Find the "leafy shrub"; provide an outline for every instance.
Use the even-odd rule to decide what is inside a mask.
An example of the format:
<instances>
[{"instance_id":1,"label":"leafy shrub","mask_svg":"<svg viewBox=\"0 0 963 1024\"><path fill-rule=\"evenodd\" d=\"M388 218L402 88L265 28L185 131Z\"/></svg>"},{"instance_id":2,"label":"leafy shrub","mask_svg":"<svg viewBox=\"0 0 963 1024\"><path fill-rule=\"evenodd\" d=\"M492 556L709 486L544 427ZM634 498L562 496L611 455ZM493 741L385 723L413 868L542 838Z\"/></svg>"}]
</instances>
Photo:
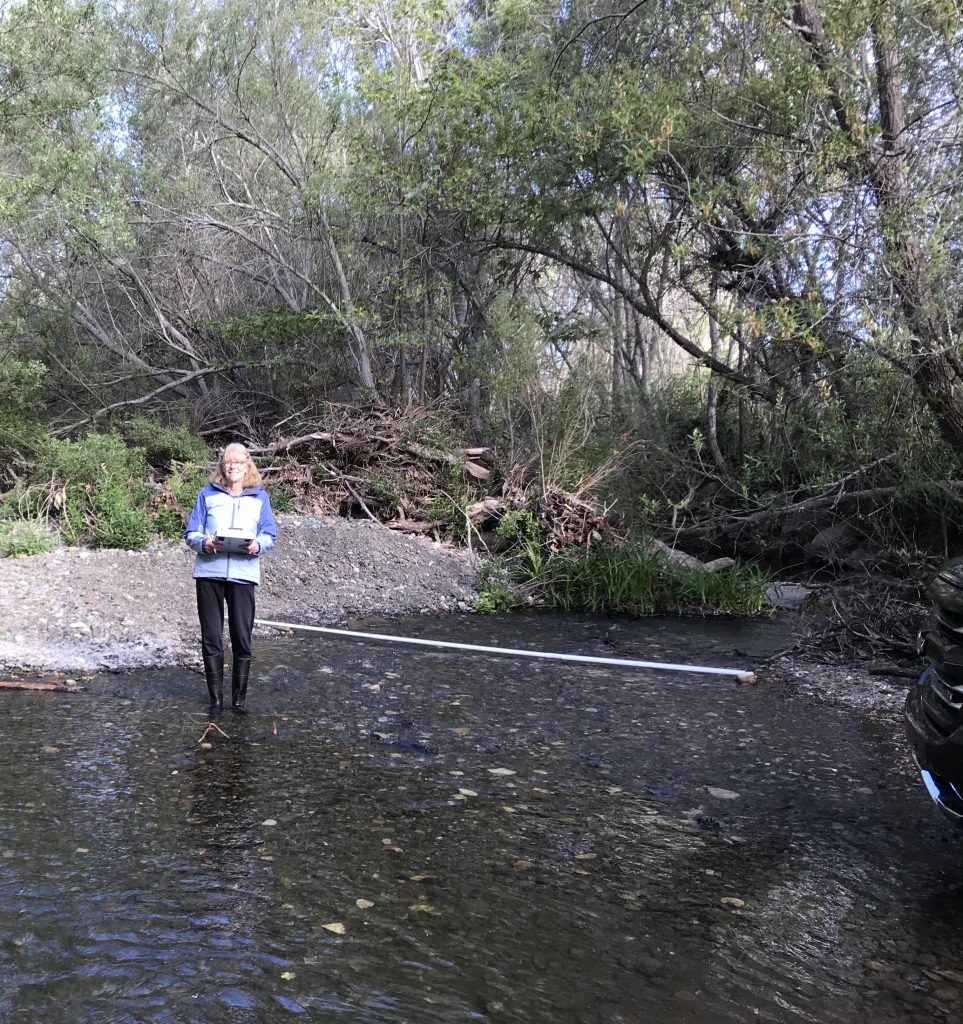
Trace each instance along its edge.
<instances>
[{"instance_id":1,"label":"leafy shrub","mask_svg":"<svg viewBox=\"0 0 963 1024\"><path fill-rule=\"evenodd\" d=\"M38 466L41 475L49 477L51 472L62 482L72 485L102 486L106 482L122 482L131 481L143 483L148 476L148 465L142 448L129 448L119 435L94 433L75 441L49 439Z\"/></svg>"},{"instance_id":2,"label":"leafy shrub","mask_svg":"<svg viewBox=\"0 0 963 1024\"><path fill-rule=\"evenodd\" d=\"M528 508L510 510L503 515L496 528L496 534L500 537L511 540L531 541L540 542L545 538L546 526L536 519Z\"/></svg>"},{"instance_id":3,"label":"leafy shrub","mask_svg":"<svg viewBox=\"0 0 963 1024\"><path fill-rule=\"evenodd\" d=\"M206 468L202 468L192 464L175 465L163 482L163 486L169 491L179 507L184 511L185 515L190 512L201 488L209 482L209 474Z\"/></svg>"},{"instance_id":4,"label":"leafy shrub","mask_svg":"<svg viewBox=\"0 0 963 1024\"><path fill-rule=\"evenodd\" d=\"M148 463L156 469L165 470L177 463L207 464L210 456L207 446L202 438L194 434L185 426L172 429L146 417L140 416L128 421L119 429L128 446L142 450Z\"/></svg>"},{"instance_id":5,"label":"leafy shrub","mask_svg":"<svg viewBox=\"0 0 963 1024\"><path fill-rule=\"evenodd\" d=\"M180 539L199 490L208 482L208 472L193 464L175 464L172 470L160 484L155 485L147 504L148 513L153 521L155 531L170 539Z\"/></svg>"},{"instance_id":6,"label":"leafy shrub","mask_svg":"<svg viewBox=\"0 0 963 1024\"><path fill-rule=\"evenodd\" d=\"M68 544L74 546L80 544L88 532L88 523L89 497L86 488L78 486L64 488L62 493L63 499L60 509L60 527L63 535Z\"/></svg>"},{"instance_id":7,"label":"leafy shrub","mask_svg":"<svg viewBox=\"0 0 963 1024\"><path fill-rule=\"evenodd\" d=\"M47 371L45 364L35 360L26 361L10 358L4 351L0 360L0 491L19 484L45 442L46 432L40 420L43 414L42 387Z\"/></svg>"},{"instance_id":8,"label":"leafy shrub","mask_svg":"<svg viewBox=\"0 0 963 1024\"><path fill-rule=\"evenodd\" d=\"M480 592L474 604L475 610L482 614L503 614L513 609L520 603L517 595L506 587L494 586Z\"/></svg>"},{"instance_id":9,"label":"leafy shrub","mask_svg":"<svg viewBox=\"0 0 963 1024\"><path fill-rule=\"evenodd\" d=\"M114 485L99 491L92 499L94 518L91 540L94 547L117 548L132 550L141 550L147 546L153 533L153 523L145 508L135 506L131 493L122 487Z\"/></svg>"},{"instance_id":10,"label":"leafy shrub","mask_svg":"<svg viewBox=\"0 0 963 1024\"><path fill-rule=\"evenodd\" d=\"M149 541L154 528L145 506L150 490L148 479L149 470L142 448L131 448L117 435L95 433L74 441L47 439L34 472L35 479L54 481L54 507L59 514L61 531L68 543L75 544L88 539L94 546L142 549Z\"/></svg>"},{"instance_id":11,"label":"leafy shrub","mask_svg":"<svg viewBox=\"0 0 963 1024\"><path fill-rule=\"evenodd\" d=\"M44 379L47 373L47 366L36 360L24 361L6 358L0 361L0 407L6 413L16 412L29 413L35 406L40 394Z\"/></svg>"},{"instance_id":12,"label":"leafy shrub","mask_svg":"<svg viewBox=\"0 0 963 1024\"><path fill-rule=\"evenodd\" d=\"M282 482L271 487L269 491L273 510L277 513L288 513L293 511L294 507L294 491L290 483Z\"/></svg>"},{"instance_id":13,"label":"leafy shrub","mask_svg":"<svg viewBox=\"0 0 963 1024\"><path fill-rule=\"evenodd\" d=\"M156 485L148 503L148 513L153 520L155 530L162 535L171 539L180 539L199 491L208 481L208 472L194 464L186 464L174 464L173 468L161 484Z\"/></svg>"},{"instance_id":14,"label":"leafy shrub","mask_svg":"<svg viewBox=\"0 0 963 1024\"><path fill-rule=\"evenodd\" d=\"M439 523L458 543L463 543L467 540L468 523L465 508L446 492L442 492L427 500L422 509L422 513L426 520Z\"/></svg>"},{"instance_id":15,"label":"leafy shrub","mask_svg":"<svg viewBox=\"0 0 963 1024\"><path fill-rule=\"evenodd\" d=\"M153 527L156 532L169 539L176 540L181 538L186 525L185 516L175 508L168 504L159 504L152 512Z\"/></svg>"},{"instance_id":16,"label":"leafy shrub","mask_svg":"<svg viewBox=\"0 0 963 1024\"><path fill-rule=\"evenodd\" d=\"M13 557L37 554L52 550L60 545L60 537L57 532L41 521L22 521L12 522L4 519L0 524L0 557Z\"/></svg>"},{"instance_id":17,"label":"leafy shrub","mask_svg":"<svg viewBox=\"0 0 963 1024\"><path fill-rule=\"evenodd\" d=\"M499 555L487 559L482 563L475 577L475 586L479 593L474 606L476 611L483 614L497 614L506 612L523 603L523 596L515 589L511 564L507 556Z\"/></svg>"},{"instance_id":18,"label":"leafy shrub","mask_svg":"<svg viewBox=\"0 0 963 1024\"><path fill-rule=\"evenodd\" d=\"M373 498L390 509L394 509L399 503L401 499L401 489L396 482L383 472L375 471L369 474L367 480L367 489Z\"/></svg>"}]
</instances>

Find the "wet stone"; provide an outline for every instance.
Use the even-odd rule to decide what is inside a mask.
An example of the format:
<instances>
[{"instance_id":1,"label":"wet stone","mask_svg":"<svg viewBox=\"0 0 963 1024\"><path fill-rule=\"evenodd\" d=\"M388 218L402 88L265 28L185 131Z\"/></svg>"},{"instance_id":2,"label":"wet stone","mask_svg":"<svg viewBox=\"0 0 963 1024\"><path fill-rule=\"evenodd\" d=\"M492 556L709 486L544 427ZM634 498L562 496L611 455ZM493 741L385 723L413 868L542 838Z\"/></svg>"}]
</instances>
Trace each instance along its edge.
<instances>
[{"instance_id":1,"label":"wet stone","mask_svg":"<svg viewBox=\"0 0 963 1024\"><path fill-rule=\"evenodd\" d=\"M202 680L178 671L91 678L88 695L54 705L7 693L0 769L8 799L0 841L17 855L3 859L0 920L23 923L0 944L4 1004L13 1018L61 1024L98 1017L94 985L129 994L131 1019L228 1021L239 1013L272 1023L291 1017L428 1024L477 1019L535 1024L765 1021L840 1024L840 1006L855 1020L917 1024L958 1005L951 976L963 941L957 854L910 773L894 771L895 743L884 725L763 683L749 691L700 677L584 672L555 664L539 672L512 660L404 652L382 645L265 636L259 640L247 719L219 719L227 735L199 746L206 723ZM738 625L653 620L619 626L620 654L642 658L656 643L669 659L720 658L750 646ZM589 617L458 621L459 640L593 651L612 625ZM426 636L451 636L451 622L427 620L407 625ZM593 720L619 724L608 733L586 728L586 704ZM862 827L858 814L889 824L889 829ZM740 728L752 747L743 751L732 741ZM62 976L47 989L52 964Z\"/></svg>"}]
</instances>

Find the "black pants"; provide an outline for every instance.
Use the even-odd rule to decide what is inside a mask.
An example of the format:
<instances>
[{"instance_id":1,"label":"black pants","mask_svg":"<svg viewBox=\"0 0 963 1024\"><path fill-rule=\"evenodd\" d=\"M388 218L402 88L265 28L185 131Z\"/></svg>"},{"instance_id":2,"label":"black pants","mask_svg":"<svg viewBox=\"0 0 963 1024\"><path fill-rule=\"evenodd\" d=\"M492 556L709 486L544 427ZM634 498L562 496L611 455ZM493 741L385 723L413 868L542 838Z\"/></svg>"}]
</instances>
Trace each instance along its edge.
<instances>
[{"instance_id":1,"label":"black pants","mask_svg":"<svg viewBox=\"0 0 963 1024\"><path fill-rule=\"evenodd\" d=\"M198 613L201 629L203 656L223 655L224 604L227 604L231 645L234 658L251 658L251 637L255 615L255 585L212 579L197 578L195 582Z\"/></svg>"}]
</instances>

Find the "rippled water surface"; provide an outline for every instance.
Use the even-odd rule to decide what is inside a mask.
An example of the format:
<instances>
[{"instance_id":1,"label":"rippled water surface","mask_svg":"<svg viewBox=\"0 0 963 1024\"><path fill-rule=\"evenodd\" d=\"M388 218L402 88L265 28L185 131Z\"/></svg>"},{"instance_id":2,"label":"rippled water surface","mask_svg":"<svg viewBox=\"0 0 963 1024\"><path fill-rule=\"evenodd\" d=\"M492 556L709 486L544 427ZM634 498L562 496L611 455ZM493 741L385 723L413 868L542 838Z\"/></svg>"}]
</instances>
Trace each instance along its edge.
<instances>
[{"instance_id":1,"label":"rippled water surface","mask_svg":"<svg viewBox=\"0 0 963 1024\"><path fill-rule=\"evenodd\" d=\"M222 718L223 735L206 733L204 683L189 672L95 679L85 695L3 692L0 761L0 1021L42 1022L218 1022L307 1020L431 1024L481 1020L533 1024L753 1021L956 1021L963 1010L961 843L932 811L890 726L796 696L772 684L741 688L728 679L439 653L291 635L258 641L247 719ZM618 624L586 618L409 621L407 631L468 642L738 666L785 644L779 626L670 620Z\"/></svg>"}]
</instances>

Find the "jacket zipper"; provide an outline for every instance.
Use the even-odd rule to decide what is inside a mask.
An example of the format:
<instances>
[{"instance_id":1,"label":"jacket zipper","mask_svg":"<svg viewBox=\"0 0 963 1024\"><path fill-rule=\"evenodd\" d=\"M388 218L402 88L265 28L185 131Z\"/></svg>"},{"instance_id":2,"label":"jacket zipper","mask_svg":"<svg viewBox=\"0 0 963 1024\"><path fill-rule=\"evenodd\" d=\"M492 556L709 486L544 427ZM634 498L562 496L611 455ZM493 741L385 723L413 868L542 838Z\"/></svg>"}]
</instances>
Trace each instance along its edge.
<instances>
[{"instance_id":1,"label":"jacket zipper","mask_svg":"<svg viewBox=\"0 0 963 1024\"><path fill-rule=\"evenodd\" d=\"M232 530L235 526L236 518L236 514L238 507L239 496L232 496L232 516L230 526ZM231 552L229 549L227 553L226 579L229 579L230 575L230 564Z\"/></svg>"}]
</instances>

